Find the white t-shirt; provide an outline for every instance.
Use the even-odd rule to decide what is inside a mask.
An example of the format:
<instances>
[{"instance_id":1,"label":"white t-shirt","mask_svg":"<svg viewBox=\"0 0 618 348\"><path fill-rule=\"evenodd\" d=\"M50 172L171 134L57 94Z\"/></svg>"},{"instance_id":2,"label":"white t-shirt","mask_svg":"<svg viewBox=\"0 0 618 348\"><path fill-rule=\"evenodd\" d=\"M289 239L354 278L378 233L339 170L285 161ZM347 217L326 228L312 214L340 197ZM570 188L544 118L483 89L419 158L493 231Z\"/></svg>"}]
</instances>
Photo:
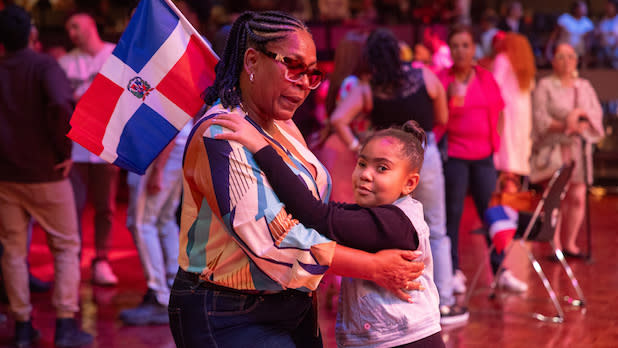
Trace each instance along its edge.
<instances>
[{"instance_id":1,"label":"white t-shirt","mask_svg":"<svg viewBox=\"0 0 618 348\"><path fill-rule=\"evenodd\" d=\"M59 59L59 63L65 72L71 84L76 102L84 94L116 46L112 43L104 42L104 46L97 54L93 56L77 48L75 48ZM74 162L103 163L107 163L77 143L73 142L72 158Z\"/></svg>"},{"instance_id":2,"label":"white t-shirt","mask_svg":"<svg viewBox=\"0 0 618 348\"><path fill-rule=\"evenodd\" d=\"M618 15L612 18L605 18L599 22L598 27L599 32L601 37L601 44L606 47L611 47L615 46L617 42L618 30Z\"/></svg>"},{"instance_id":3,"label":"white t-shirt","mask_svg":"<svg viewBox=\"0 0 618 348\"><path fill-rule=\"evenodd\" d=\"M494 61L492 72L497 83L500 87L500 91L505 104L503 111L503 122L501 132L499 149L494 155L494 162L496 169L522 175L529 175L530 171L529 159L532 143L530 136L532 124L531 90L521 91L518 79L512 65L506 54L502 53L497 55Z\"/></svg>"},{"instance_id":4,"label":"white t-shirt","mask_svg":"<svg viewBox=\"0 0 618 348\"><path fill-rule=\"evenodd\" d=\"M558 18L557 23L564 29L559 39L559 43L565 42L570 44L580 56L585 53L584 36L590 31L594 30L594 23L587 17L583 17L579 19L575 19L571 14L565 13Z\"/></svg>"}]
</instances>

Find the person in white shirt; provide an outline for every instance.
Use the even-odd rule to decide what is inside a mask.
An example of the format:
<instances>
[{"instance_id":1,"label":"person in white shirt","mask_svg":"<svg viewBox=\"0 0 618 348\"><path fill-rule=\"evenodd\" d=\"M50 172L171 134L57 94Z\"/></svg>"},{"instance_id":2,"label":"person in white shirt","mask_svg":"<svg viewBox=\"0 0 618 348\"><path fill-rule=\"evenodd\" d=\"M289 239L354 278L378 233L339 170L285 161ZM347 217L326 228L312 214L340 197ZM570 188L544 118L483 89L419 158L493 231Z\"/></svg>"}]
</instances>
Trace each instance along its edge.
<instances>
[{"instance_id":1,"label":"person in white shirt","mask_svg":"<svg viewBox=\"0 0 618 348\"><path fill-rule=\"evenodd\" d=\"M530 138L532 123L532 116L531 93L534 86L534 77L536 73L535 62L532 48L527 38L520 34L511 32L506 34L494 60L491 70L498 85L505 104L501 120L498 124L500 135L500 147L494 155L494 165L500 172L499 180L501 190L505 192L518 192L522 176L528 176L530 172L529 160L532 143Z\"/></svg>"},{"instance_id":2,"label":"person in white shirt","mask_svg":"<svg viewBox=\"0 0 618 348\"><path fill-rule=\"evenodd\" d=\"M74 142L72 153L73 166L70 177L73 188L81 233L82 229L81 220L87 197L90 196L94 207L94 226L95 256L92 263L92 282L99 285L115 285L118 280L111 268L108 260L109 246L109 238L112 228L118 173L119 169L114 165L107 163L78 144ZM76 12L69 17L66 23L66 30L75 48L59 59L60 64L70 81L75 103L84 94L115 47L113 43L105 42L100 38L94 19L90 14L83 12Z\"/></svg>"},{"instance_id":3,"label":"person in white shirt","mask_svg":"<svg viewBox=\"0 0 618 348\"><path fill-rule=\"evenodd\" d=\"M614 68L618 68L618 27L617 4L615 0L607 0L605 7L605 14L602 20L597 24L596 32L599 42L600 47L599 48L598 55L599 61Z\"/></svg>"},{"instance_id":4,"label":"person in white shirt","mask_svg":"<svg viewBox=\"0 0 618 348\"><path fill-rule=\"evenodd\" d=\"M169 324L168 308L171 287L178 268L179 238L179 227L177 223L175 214L180 202L182 187L182 161L186 142L194 122L188 122L176 137L162 152L147 169L144 175L128 172L127 181L129 189L129 204L127 210L127 227L132 234L145 275L147 286L147 291L141 303L135 307L121 311L119 317L125 324L138 326L145 325Z\"/></svg>"},{"instance_id":5,"label":"person in white shirt","mask_svg":"<svg viewBox=\"0 0 618 348\"><path fill-rule=\"evenodd\" d=\"M594 24L587 16L587 6L585 1L578 0L572 3L570 13L565 13L558 17L556 29L552 33L548 41L546 49L546 55L550 61L552 57L551 53L555 45L562 43L567 43L574 48L578 56L582 58L582 64L586 65L587 58L585 55L589 47L590 37L594 29Z\"/></svg>"},{"instance_id":6,"label":"person in white shirt","mask_svg":"<svg viewBox=\"0 0 618 348\"><path fill-rule=\"evenodd\" d=\"M507 11L506 15L503 19L498 25L498 28L505 31L521 32L522 27L521 22L523 15L523 8L521 2L517 1L511 1L507 6Z\"/></svg>"}]
</instances>

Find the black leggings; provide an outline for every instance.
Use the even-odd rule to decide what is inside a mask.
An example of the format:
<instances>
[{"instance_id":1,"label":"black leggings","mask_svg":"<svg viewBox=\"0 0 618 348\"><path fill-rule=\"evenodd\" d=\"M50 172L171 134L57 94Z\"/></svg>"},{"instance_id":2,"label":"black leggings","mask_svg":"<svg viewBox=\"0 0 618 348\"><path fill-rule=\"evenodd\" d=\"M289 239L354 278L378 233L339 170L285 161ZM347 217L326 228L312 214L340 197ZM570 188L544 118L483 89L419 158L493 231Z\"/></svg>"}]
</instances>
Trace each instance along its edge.
<instances>
[{"instance_id":1,"label":"black leggings","mask_svg":"<svg viewBox=\"0 0 618 348\"><path fill-rule=\"evenodd\" d=\"M443 341L441 336L441 332L437 332L437 333L414 342L413 342L395 347L396 348L445 348L445 345Z\"/></svg>"}]
</instances>

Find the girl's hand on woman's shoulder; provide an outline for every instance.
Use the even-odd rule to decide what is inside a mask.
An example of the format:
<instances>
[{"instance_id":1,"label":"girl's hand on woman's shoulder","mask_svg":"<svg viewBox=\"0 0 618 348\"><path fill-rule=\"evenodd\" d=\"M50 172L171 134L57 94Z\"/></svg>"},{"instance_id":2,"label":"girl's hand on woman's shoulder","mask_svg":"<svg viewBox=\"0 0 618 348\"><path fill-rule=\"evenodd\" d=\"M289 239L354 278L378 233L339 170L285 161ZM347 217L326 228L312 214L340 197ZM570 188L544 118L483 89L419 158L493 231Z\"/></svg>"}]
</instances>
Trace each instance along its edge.
<instances>
[{"instance_id":1,"label":"girl's hand on woman's shoulder","mask_svg":"<svg viewBox=\"0 0 618 348\"><path fill-rule=\"evenodd\" d=\"M253 153L255 153L264 147L269 145L263 135L250 123L242 116L233 113L227 114L218 115L207 121L208 123L219 125L232 131L215 135L216 139L236 141L246 147Z\"/></svg>"}]
</instances>

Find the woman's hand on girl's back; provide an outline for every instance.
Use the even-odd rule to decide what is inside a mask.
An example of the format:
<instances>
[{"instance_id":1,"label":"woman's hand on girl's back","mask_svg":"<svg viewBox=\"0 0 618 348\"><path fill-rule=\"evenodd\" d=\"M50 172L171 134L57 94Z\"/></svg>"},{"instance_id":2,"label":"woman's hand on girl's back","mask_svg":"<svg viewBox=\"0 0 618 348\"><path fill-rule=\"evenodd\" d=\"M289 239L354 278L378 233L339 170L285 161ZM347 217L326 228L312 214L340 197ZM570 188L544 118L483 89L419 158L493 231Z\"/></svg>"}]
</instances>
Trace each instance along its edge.
<instances>
[{"instance_id":1,"label":"woman's hand on girl's back","mask_svg":"<svg viewBox=\"0 0 618 348\"><path fill-rule=\"evenodd\" d=\"M223 115L218 115L207 121L208 123L219 125L232 131L232 132L223 133L215 135L215 139L230 140L235 141L243 145L253 153L255 153L264 147L269 145L263 135L248 121L243 117L237 114L221 114Z\"/></svg>"},{"instance_id":2,"label":"woman's hand on girl's back","mask_svg":"<svg viewBox=\"0 0 618 348\"><path fill-rule=\"evenodd\" d=\"M413 281L422 275L424 268L424 264L419 261L414 261L414 259L422 255L420 252L415 251L390 249L380 251L374 255L374 261L375 269L373 277L373 281L380 286L386 289L401 299L410 302L411 298L409 294L404 291L412 290L425 290L419 282Z\"/></svg>"}]
</instances>

